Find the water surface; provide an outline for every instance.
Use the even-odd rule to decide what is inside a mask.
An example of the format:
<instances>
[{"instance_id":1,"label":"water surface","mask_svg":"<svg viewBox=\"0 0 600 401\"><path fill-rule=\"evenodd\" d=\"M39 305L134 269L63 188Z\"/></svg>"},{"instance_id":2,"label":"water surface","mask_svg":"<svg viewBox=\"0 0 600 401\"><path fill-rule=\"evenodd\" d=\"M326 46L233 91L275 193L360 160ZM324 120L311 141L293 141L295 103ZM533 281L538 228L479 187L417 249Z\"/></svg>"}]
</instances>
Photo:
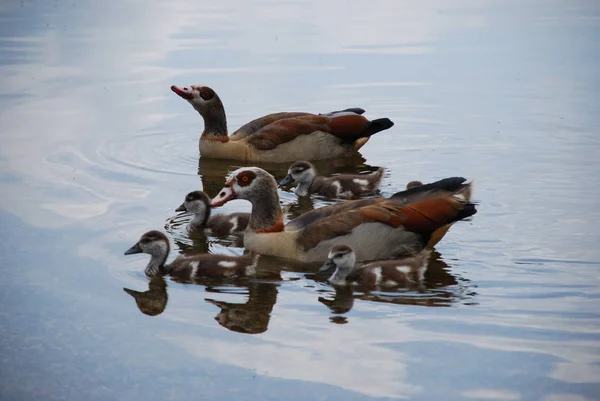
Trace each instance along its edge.
<instances>
[{"instance_id":1,"label":"water surface","mask_svg":"<svg viewBox=\"0 0 600 401\"><path fill-rule=\"evenodd\" d=\"M210 400L339 400L404 399L433 400L596 400L600 391L600 255L598 248L599 111L600 6L594 1L430 1L320 2L308 0L204 3L189 0L108 2L6 1L0 7L0 239L3 258L0 297L0 400L178 400L192 397ZM472 221L456 224L436 249L423 292L412 289L367 294L333 290L314 267L263 257L256 278L236 283L191 284L145 277L146 256L126 257L122 254L148 229L165 229L175 251L202 250L217 253L242 254L238 240L185 233L186 218L173 212L189 191L200 188L213 195L221 188L226 174L241 163L199 159L197 145L203 122L196 112L168 89L171 85L207 84L223 98L231 131L253 118L274 111L325 112L347 107L363 107L370 118L389 117L396 126L373 137L357 160L318 162L321 173L370 172L383 165L387 170L381 192L389 196L412 180L430 181L458 174L474 180L479 212ZM281 191L282 203L290 206L287 218L332 202L317 197L301 203L293 193ZM251 209L244 201L234 201L221 208L226 212ZM281 179L287 164L263 166Z\"/></svg>"}]
</instances>

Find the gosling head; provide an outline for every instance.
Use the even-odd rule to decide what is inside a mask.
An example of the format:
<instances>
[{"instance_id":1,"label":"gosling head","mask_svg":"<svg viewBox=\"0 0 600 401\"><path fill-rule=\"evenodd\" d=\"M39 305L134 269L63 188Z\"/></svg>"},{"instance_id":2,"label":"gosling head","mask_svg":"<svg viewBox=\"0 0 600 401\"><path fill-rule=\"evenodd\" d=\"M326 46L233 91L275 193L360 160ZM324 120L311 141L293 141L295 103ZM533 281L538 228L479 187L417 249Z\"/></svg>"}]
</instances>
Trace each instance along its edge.
<instances>
[{"instance_id":1,"label":"gosling head","mask_svg":"<svg viewBox=\"0 0 600 401\"><path fill-rule=\"evenodd\" d=\"M315 178L316 172L313 165L306 161L298 161L293 163L288 170L288 174L279 183L279 188L286 185L303 184L311 184Z\"/></svg>"},{"instance_id":2,"label":"gosling head","mask_svg":"<svg viewBox=\"0 0 600 401\"><path fill-rule=\"evenodd\" d=\"M166 257L169 251L169 241L165 234L159 231L154 230L143 234L139 241L124 253L126 255L141 253L145 253L158 258Z\"/></svg>"},{"instance_id":3,"label":"gosling head","mask_svg":"<svg viewBox=\"0 0 600 401\"><path fill-rule=\"evenodd\" d=\"M356 255L353 249L346 245L337 245L332 247L328 255L328 259L325 263L320 269L320 271L324 271L328 270L332 268L336 268L335 274L341 274L345 277L352 271L355 265L356 261Z\"/></svg>"},{"instance_id":4,"label":"gosling head","mask_svg":"<svg viewBox=\"0 0 600 401\"><path fill-rule=\"evenodd\" d=\"M417 187L421 186L424 184L420 181L411 181L406 185L406 189L408 190Z\"/></svg>"},{"instance_id":5,"label":"gosling head","mask_svg":"<svg viewBox=\"0 0 600 401\"><path fill-rule=\"evenodd\" d=\"M189 212L194 214L194 218L198 224L199 223L204 224L208 218L210 214L210 198L202 191L194 191L187 194L185 198L183 203L174 211L179 212Z\"/></svg>"}]
</instances>

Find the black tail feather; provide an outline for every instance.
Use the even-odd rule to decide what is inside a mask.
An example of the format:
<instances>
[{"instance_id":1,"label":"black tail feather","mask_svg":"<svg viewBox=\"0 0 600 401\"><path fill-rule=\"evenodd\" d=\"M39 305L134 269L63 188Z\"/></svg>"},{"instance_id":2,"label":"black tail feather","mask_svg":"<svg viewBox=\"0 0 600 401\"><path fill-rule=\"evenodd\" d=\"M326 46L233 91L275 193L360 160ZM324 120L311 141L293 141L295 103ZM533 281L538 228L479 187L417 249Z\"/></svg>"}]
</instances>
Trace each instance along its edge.
<instances>
[{"instance_id":1,"label":"black tail feather","mask_svg":"<svg viewBox=\"0 0 600 401\"><path fill-rule=\"evenodd\" d=\"M365 137L373 135L381 131L391 128L395 124L388 118L382 118L376 119L371 121L369 125L361 135L361 137Z\"/></svg>"},{"instance_id":2,"label":"black tail feather","mask_svg":"<svg viewBox=\"0 0 600 401\"><path fill-rule=\"evenodd\" d=\"M464 207L456 216L454 220L455 221L459 221L467 218L472 216L477 213L476 206L474 203L467 203Z\"/></svg>"},{"instance_id":3,"label":"black tail feather","mask_svg":"<svg viewBox=\"0 0 600 401\"><path fill-rule=\"evenodd\" d=\"M469 184L463 184L466 182L466 178L462 177L450 177L435 182L414 187L413 188L398 192L391 196L391 198L404 197L415 194L432 190L445 190L451 192L455 192L467 186Z\"/></svg>"}]
</instances>

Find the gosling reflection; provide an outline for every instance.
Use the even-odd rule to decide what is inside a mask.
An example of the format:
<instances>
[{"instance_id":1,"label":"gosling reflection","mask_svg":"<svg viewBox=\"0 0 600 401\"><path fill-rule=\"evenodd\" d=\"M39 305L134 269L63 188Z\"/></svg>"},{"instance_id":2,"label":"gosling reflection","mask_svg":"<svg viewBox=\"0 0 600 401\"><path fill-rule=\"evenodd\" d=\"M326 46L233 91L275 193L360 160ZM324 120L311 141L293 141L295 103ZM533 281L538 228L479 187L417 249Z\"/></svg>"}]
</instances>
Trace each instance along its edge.
<instances>
[{"instance_id":1,"label":"gosling reflection","mask_svg":"<svg viewBox=\"0 0 600 401\"><path fill-rule=\"evenodd\" d=\"M290 203L285 207L284 211L288 220L292 220L301 215L310 211L314 209L314 200L310 197L298 197L297 200L292 203Z\"/></svg>"},{"instance_id":2,"label":"gosling reflection","mask_svg":"<svg viewBox=\"0 0 600 401\"><path fill-rule=\"evenodd\" d=\"M230 247L243 248L243 237L238 235L229 235L221 237L215 237L204 232L182 233L167 229L166 231L170 232L173 238L173 241L181 254L198 253L210 253L211 244L217 244L226 247Z\"/></svg>"},{"instance_id":3,"label":"gosling reflection","mask_svg":"<svg viewBox=\"0 0 600 401\"><path fill-rule=\"evenodd\" d=\"M276 284L264 282L251 282L247 284L248 292L248 300L244 303L231 303L207 298L205 301L221 308L215 319L219 324L229 330L240 333L249 334L257 334L265 332L268 329L271 313L276 302L278 293Z\"/></svg>"},{"instance_id":4,"label":"gosling reflection","mask_svg":"<svg viewBox=\"0 0 600 401\"><path fill-rule=\"evenodd\" d=\"M353 291L350 287L344 286L339 286L335 287L334 286L335 294L332 299L328 299L324 297L319 297L317 300L326 306L335 314L344 314L350 311L354 304L354 300Z\"/></svg>"},{"instance_id":5,"label":"gosling reflection","mask_svg":"<svg viewBox=\"0 0 600 401\"><path fill-rule=\"evenodd\" d=\"M156 316L162 313L165 309L168 301L167 288L166 282L162 276L159 275L152 277L149 283L149 288L147 291L141 292L127 288L123 288L123 290L134 298L140 312L150 316Z\"/></svg>"},{"instance_id":6,"label":"gosling reflection","mask_svg":"<svg viewBox=\"0 0 600 401\"><path fill-rule=\"evenodd\" d=\"M333 294L323 295L318 298L319 302L328 307L336 315L346 314L351 310L356 300L397 304L437 307L448 307L457 302L466 300L477 294L468 287L469 280L460 278L460 281L449 272L450 266L441 259L441 255L437 251L433 250L430 257L429 264L422 281L407 281L403 287L396 287L392 290L378 291L358 286L333 286ZM328 272L327 274L319 274L317 281L329 284L327 280L332 273ZM330 320L335 323L346 323L347 319L338 318Z\"/></svg>"}]
</instances>

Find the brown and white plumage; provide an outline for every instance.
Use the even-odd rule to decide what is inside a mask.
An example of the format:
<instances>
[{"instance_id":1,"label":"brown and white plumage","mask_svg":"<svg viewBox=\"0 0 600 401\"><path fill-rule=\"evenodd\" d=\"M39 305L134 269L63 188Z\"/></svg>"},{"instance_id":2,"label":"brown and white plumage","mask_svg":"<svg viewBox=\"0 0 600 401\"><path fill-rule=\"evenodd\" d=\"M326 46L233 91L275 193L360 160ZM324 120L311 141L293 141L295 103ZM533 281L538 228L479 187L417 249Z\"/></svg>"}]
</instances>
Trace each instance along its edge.
<instances>
[{"instance_id":1,"label":"brown and white plumage","mask_svg":"<svg viewBox=\"0 0 600 401\"><path fill-rule=\"evenodd\" d=\"M192 191L186 195L184 202L174 211L179 212L189 212L194 214L187 226L189 232L209 231L216 236L222 236L242 233L246 228L251 214L238 212L236 213L211 215L212 208L210 204L210 198L202 191Z\"/></svg>"},{"instance_id":2,"label":"brown and white plumage","mask_svg":"<svg viewBox=\"0 0 600 401\"><path fill-rule=\"evenodd\" d=\"M388 287L409 284L422 281L426 272L431 250L426 248L414 255L405 257L398 259L391 259L375 261L360 265L356 265L356 255L353 249L346 245L336 245L330 250L326 263L322 266L321 271L325 271L331 268L335 268L334 274L327 280L334 285L347 285L356 284L370 289L380 286Z\"/></svg>"},{"instance_id":3,"label":"brown and white plumage","mask_svg":"<svg viewBox=\"0 0 600 401\"><path fill-rule=\"evenodd\" d=\"M205 126L199 142L200 154L205 157L250 161L283 162L301 159L314 160L346 156L355 152L367 142L370 136L393 126L393 121L383 118L370 121L362 115L363 109L353 108L319 115L301 112L283 112L266 115L249 122L229 136L223 103L213 89L206 86L196 85L185 87L179 87L172 85L171 90L190 103L203 117Z\"/></svg>"},{"instance_id":4,"label":"brown and white plumage","mask_svg":"<svg viewBox=\"0 0 600 401\"><path fill-rule=\"evenodd\" d=\"M279 184L279 186L292 185L296 185L295 193L300 196L306 196L315 193L324 196L334 198L345 198L358 197L373 194L377 189L383 177L384 169L380 167L374 174L343 174L327 177L319 176L314 166L310 163L306 161L298 161L291 165L285 178Z\"/></svg>"},{"instance_id":5,"label":"brown and white plumage","mask_svg":"<svg viewBox=\"0 0 600 401\"><path fill-rule=\"evenodd\" d=\"M441 239L451 225L476 213L475 205L470 202L470 184L462 177L449 178L396 193L392 197L348 201L310 211L284 225L275 179L267 172L257 167L249 167L236 170L227 178L225 186L211 202L211 206L219 206L233 199L246 199L252 203L252 210L248 227L244 234L244 244L246 248L260 253L304 261L324 261L332 246L344 243L355 249L358 261L382 259L415 253L427 246L433 246Z\"/></svg>"},{"instance_id":6,"label":"brown and white plumage","mask_svg":"<svg viewBox=\"0 0 600 401\"><path fill-rule=\"evenodd\" d=\"M151 255L151 259L144 272L149 276L153 276L157 274L163 274L182 279L191 280L202 278L216 279L244 277L255 274L259 254L253 253L241 256L233 256L203 253L199 253L179 256L170 263L166 264L170 249L168 238L162 232L153 230L144 234L136 244L126 251L125 255L144 253Z\"/></svg>"}]
</instances>

